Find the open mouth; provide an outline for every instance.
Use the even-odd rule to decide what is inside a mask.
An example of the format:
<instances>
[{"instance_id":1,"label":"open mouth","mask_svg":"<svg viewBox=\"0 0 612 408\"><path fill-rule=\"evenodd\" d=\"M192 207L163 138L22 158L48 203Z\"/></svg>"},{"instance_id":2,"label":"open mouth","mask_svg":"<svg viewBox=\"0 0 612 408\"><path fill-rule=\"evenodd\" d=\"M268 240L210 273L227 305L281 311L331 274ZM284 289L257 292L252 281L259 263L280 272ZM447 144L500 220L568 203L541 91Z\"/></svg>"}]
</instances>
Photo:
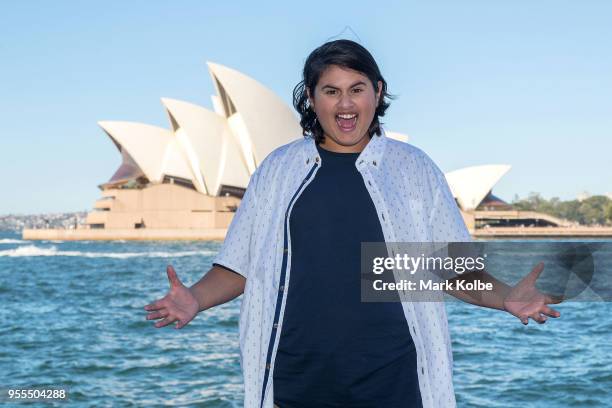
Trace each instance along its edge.
<instances>
[{"instance_id":1,"label":"open mouth","mask_svg":"<svg viewBox=\"0 0 612 408\"><path fill-rule=\"evenodd\" d=\"M346 114L338 114L335 118L338 125L341 130L345 132L349 132L355 129L357 121L358 114L354 113L348 113Z\"/></svg>"}]
</instances>

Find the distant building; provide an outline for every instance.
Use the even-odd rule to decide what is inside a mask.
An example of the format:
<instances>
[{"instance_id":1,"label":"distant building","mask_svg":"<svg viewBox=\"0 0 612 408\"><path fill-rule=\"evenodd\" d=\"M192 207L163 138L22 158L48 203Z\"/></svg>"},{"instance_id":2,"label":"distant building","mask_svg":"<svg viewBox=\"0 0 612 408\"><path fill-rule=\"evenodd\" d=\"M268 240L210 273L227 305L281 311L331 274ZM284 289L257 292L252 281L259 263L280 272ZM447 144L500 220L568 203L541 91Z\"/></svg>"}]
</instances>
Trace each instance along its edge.
<instances>
[{"instance_id":1,"label":"distant building","mask_svg":"<svg viewBox=\"0 0 612 408\"><path fill-rule=\"evenodd\" d=\"M511 165L482 165L463 168L445 174L449 186L461 211L467 226L472 232L477 229L495 227L548 227L569 226L570 222L550 215L532 211L522 211L514 210L512 206L493 194L492 189L507 172L511 169Z\"/></svg>"}]
</instances>

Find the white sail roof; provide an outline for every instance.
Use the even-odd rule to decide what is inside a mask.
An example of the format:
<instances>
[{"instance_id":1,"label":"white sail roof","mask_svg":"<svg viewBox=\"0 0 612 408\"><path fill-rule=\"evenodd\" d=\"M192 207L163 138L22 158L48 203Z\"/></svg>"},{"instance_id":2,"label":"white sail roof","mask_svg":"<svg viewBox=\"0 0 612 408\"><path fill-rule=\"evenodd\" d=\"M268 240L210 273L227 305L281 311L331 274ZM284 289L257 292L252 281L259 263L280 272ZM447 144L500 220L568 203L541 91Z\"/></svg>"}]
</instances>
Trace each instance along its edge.
<instances>
[{"instance_id":1,"label":"white sail roof","mask_svg":"<svg viewBox=\"0 0 612 408\"><path fill-rule=\"evenodd\" d=\"M241 139L241 147L248 163L251 151L256 167L260 164L266 156L276 148L293 140L302 137L302 131L297 118L292 111L276 94L253 79L235 70L216 63L207 62L208 67L223 107L226 117L229 118L238 112L244 125L248 131L249 141ZM250 146L246 145L250 140Z\"/></svg>"},{"instance_id":2,"label":"white sail roof","mask_svg":"<svg viewBox=\"0 0 612 408\"><path fill-rule=\"evenodd\" d=\"M249 173L245 164L241 157L241 152L233 134L229 129L227 121L223 116L202 107L186 102L168 98L161 98L166 108L176 136L186 154L196 186L202 185L201 192L213 195L217 195L222 184L245 188L249 179Z\"/></svg>"},{"instance_id":3,"label":"white sail roof","mask_svg":"<svg viewBox=\"0 0 612 408\"><path fill-rule=\"evenodd\" d=\"M445 174L446 179L453 194L461 208L467 211L476 209L482 201L492 189L495 184L511 169L510 165L499 164L497 165L483 165L467 167L449 172Z\"/></svg>"},{"instance_id":4,"label":"white sail roof","mask_svg":"<svg viewBox=\"0 0 612 408\"><path fill-rule=\"evenodd\" d=\"M180 148L176 142L173 133L169 130L150 125L132 122L110 121L97 122L102 128L115 142L120 149L125 149L150 182L159 183L163 181L164 175L174 176L186 179L191 179L190 171L186 164L185 158Z\"/></svg>"}]
</instances>

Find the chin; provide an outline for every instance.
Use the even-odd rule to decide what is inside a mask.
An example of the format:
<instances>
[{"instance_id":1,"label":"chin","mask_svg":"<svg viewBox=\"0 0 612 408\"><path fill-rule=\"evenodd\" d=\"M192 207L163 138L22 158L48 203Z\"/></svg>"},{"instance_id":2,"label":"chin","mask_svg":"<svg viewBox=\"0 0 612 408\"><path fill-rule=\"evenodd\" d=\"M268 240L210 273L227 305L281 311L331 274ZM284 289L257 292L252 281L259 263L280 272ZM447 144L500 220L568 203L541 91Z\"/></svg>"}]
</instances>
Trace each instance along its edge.
<instances>
[{"instance_id":1,"label":"chin","mask_svg":"<svg viewBox=\"0 0 612 408\"><path fill-rule=\"evenodd\" d=\"M350 146L357 144L362 141L364 137L367 137L367 135L361 136L357 136L360 134L356 131L355 134L341 134L336 137L336 142L343 145Z\"/></svg>"},{"instance_id":2,"label":"chin","mask_svg":"<svg viewBox=\"0 0 612 408\"><path fill-rule=\"evenodd\" d=\"M335 137L331 138L334 143L344 146L350 146L355 145L358 141L358 140L353 138L339 137Z\"/></svg>"}]
</instances>

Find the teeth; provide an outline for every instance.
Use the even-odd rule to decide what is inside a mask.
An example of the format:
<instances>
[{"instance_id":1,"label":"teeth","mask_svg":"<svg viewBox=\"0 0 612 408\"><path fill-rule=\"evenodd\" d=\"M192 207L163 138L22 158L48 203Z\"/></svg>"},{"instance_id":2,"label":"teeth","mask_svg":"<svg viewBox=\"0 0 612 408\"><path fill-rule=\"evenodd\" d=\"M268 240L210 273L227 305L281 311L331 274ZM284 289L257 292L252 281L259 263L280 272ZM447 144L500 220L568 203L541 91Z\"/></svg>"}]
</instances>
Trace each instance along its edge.
<instances>
[{"instance_id":1,"label":"teeth","mask_svg":"<svg viewBox=\"0 0 612 408\"><path fill-rule=\"evenodd\" d=\"M338 114L340 115L336 115L339 117L345 119L351 119L357 116L356 114Z\"/></svg>"}]
</instances>

